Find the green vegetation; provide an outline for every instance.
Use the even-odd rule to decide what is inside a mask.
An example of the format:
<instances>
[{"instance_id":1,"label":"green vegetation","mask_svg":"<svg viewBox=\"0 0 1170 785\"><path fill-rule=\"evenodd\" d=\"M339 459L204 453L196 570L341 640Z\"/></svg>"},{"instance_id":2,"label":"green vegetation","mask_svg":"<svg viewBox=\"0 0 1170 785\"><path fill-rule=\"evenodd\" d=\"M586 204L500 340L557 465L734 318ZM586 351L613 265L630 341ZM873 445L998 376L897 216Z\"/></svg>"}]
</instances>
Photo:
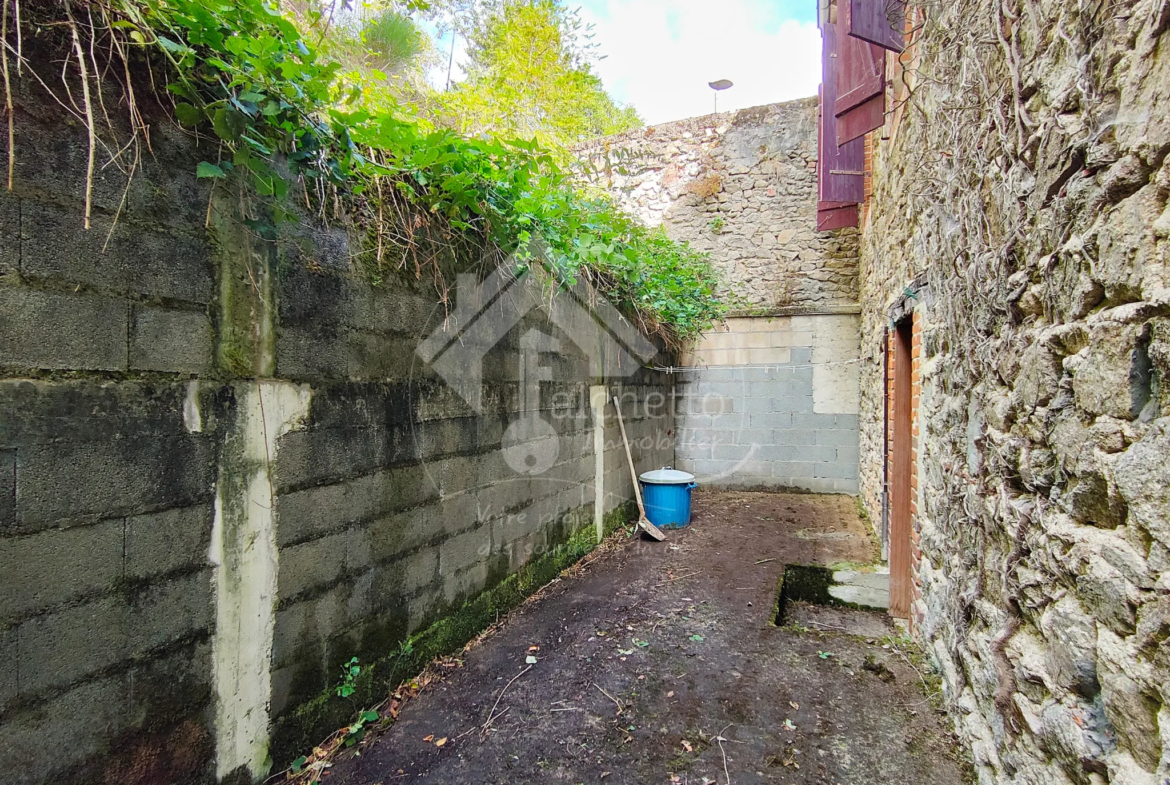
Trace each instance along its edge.
<instances>
[{"instance_id":1,"label":"green vegetation","mask_svg":"<svg viewBox=\"0 0 1170 785\"><path fill-rule=\"evenodd\" d=\"M347 698L353 695L356 690L355 681L361 674L362 668L357 657L354 657L342 667L342 679L335 688L335 694L340 697Z\"/></svg>"},{"instance_id":2,"label":"green vegetation","mask_svg":"<svg viewBox=\"0 0 1170 785\"><path fill-rule=\"evenodd\" d=\"M470 40L468 78L451 93L446 106L456 119L458 129L466 133L486 132L509 137L533 138L555 151L589 138L623 132L643 125L633 109L617 107L589 66L589 50L575 44L582 34L580 18L553 0L510 0L491 13Z\"/></svg>"},{"instance_id":3,"label":"green vegetation","mask_svg":"<svg viewBox=\"0 0 1170 785\"><path fill-rule=\"evenodd\" d=\"M360 39L366 50L366 57L370 66L388 74L400 72L415 63L428 47L426 33L408 16L390 8L366 21L361 32Z\"/></svg>"},{"instance_id":4,"label":"green vegetation","mask_svg":"<svg viewBox=\"0 0 1170 785\"><path fill-rule=\"evenodd\" d=\"M294 758L300 750L311 748L325 736L354 717L352 702L370 706L385 697L386 690L405 683L423 671L433 660L457 652L469 641L597 547L596 534L592 526L587 524L578 530L564 533L564 540L514 573L502 575L492 587L457 606L447 609L428 627L412 635L388 655L363 667L354 682L355 690L350 701L341 701L333 690L326 691L300 705L294 712L278 721L273 742L273 758L280 766ZM628 503L605 515L604 530L607 536L628 537L627 533L619 532L635 513ZM347 724L344 739L369 728L363 721L354 732L355 724ZM372 713L366 712L358 716L359 721Z\"/></svg>"},{"instance_id":5,"label":"green vegetation","mask_svg":"<svg viewBox=\"0 0 1170 785\"><path fill-rule=\"evenodd\" d=\"M176 117L183 125L215 135L221 154L198 165L199 178L248 181L277 223L293 216L292 196L324 214L343 203L376 240L378 266L383 263L381 221L411 213L411 230L445 238L457 233L526 259L539 248L549 269L567 285L584 276L621 309L637 315L640 326L671 341L692 337L726 312L716 295L717 277L706 257L626 217L605 197L577 190L563 166L565 150L546 147L634 125L637 117L612 105L582 54L566 43L577 22L552 0L504 2L488 15L482 36L473 42L471 78L447 99L464 131L484 130L523 134L526 139L505 141L491 135L468 137L423 119L385 87L387 74L372 66L409 63L415 48L417 28L397 10L367 22L361 33L369 52L364 70L348 70L301 30L305 24L322 24L319 13L289 19L264 0L112 0L106 11L116 50L151 49L167 61ZM535 42L538 55L530 69L519 51L525 41ZM252 228L263 236L275 236L273 228L257 218ZM510 116L502 108L515 99L518 108ZM488 117L508 118L490 127ZM535 93L548 100L527 101Z\"/></svg>"}]
</instances>

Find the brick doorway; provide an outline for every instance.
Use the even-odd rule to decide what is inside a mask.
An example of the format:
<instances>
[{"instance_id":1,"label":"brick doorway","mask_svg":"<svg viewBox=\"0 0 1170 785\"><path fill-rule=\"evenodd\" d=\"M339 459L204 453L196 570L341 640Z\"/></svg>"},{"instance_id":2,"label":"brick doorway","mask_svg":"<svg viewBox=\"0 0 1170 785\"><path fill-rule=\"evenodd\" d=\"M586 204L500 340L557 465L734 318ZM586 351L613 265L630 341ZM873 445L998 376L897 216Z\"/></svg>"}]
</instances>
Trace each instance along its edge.
<instances>
[{"instance_id":1,"label":"brick doorway","mask_svg":"<svg viewBox=\"0 0 1170 785\"><path fill-rule=\"evenodd\" d=\"M913 458L914 449L913 436L913 331L911 318L906 318L897 323L890 336L891 344L889 377L891 381L887 387L887 404L890 415L890 448L886 469L890 492L889 560L890 572L890 614L896 617L909 619L912 600L912 574Z\"/></svg>"}]
</instances>

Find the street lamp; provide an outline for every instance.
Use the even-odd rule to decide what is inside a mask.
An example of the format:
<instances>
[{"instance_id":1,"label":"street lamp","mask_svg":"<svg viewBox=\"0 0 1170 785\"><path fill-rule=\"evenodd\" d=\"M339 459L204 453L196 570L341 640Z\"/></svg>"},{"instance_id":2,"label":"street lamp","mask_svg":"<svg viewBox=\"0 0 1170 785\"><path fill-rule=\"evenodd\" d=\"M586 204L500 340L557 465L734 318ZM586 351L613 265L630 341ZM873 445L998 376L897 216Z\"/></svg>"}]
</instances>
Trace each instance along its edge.
<instances>
[{"instance_id":1,"label":"street lamp","mask_svg":"<svg viewBox=\"0 0 1170 785\"><path fill-rule=\"evenodd\" d=\"M708 83L710 88L714 91L714 103L715 113L717 114L717 109L718 95L720 91L725 90L733 86L733 82L726 79L722 79Z\"/></svg>"}]
</instances>

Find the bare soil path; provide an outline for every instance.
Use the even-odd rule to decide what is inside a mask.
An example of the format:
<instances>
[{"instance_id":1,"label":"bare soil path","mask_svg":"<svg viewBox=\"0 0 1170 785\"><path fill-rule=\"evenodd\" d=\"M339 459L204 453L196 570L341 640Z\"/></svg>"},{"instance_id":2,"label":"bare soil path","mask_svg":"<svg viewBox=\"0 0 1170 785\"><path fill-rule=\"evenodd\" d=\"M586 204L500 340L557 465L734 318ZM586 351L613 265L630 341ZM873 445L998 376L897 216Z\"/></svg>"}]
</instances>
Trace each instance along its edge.
<instances>
[{"instance_id":1,"label":"bare soil path","mask_svg":"<svg viewBox=\"0 0 1170 785\"><path fill-rule=\"evenodd\" d=\"M734 783L956 785L970 781L944 717L933 709L918 671L885 616L858 611L797 608L798 625L777 628L773 623L776 583L785 563L872 562L874 554L868 531L849 497L784 494L697 493L693 525L659 544L635 539L559 582L513 613L500 630L465 655L464 665L405 706L396 724L353 756L337 761L324 781L330 785L391 785L395 783Z\"/></svg>"}]
</instances>

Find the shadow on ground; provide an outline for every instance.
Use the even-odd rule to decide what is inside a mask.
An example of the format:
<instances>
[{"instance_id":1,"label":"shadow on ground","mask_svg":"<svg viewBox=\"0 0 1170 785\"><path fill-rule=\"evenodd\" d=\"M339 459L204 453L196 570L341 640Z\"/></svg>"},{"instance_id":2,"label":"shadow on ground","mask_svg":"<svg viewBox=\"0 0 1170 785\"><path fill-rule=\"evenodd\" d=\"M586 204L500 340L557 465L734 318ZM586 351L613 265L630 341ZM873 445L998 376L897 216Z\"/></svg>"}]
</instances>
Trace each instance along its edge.
<instances>
[{"instance_id":1,"label":"shadow on ground","mask_svg":"<svg viewBox=\"0 0 1170 785\"><path fill-rule=\"evenodd\" d=\"M924 682L884 614L806 607L790 611L791 627L774 627L775 589L784 563L870 563L875 555L866 524L859 519L851 497L713 492L696 494L694 524L658 544L635 539L564 579L513 613L499 631L466 654L463 666L408 704L394 726L355 755L338 761L325 781L332 785L389 785L401 782L440 783L754 783L947 785L968 782L953 736L925 693Z\"/></svg>"}]
</instances>

